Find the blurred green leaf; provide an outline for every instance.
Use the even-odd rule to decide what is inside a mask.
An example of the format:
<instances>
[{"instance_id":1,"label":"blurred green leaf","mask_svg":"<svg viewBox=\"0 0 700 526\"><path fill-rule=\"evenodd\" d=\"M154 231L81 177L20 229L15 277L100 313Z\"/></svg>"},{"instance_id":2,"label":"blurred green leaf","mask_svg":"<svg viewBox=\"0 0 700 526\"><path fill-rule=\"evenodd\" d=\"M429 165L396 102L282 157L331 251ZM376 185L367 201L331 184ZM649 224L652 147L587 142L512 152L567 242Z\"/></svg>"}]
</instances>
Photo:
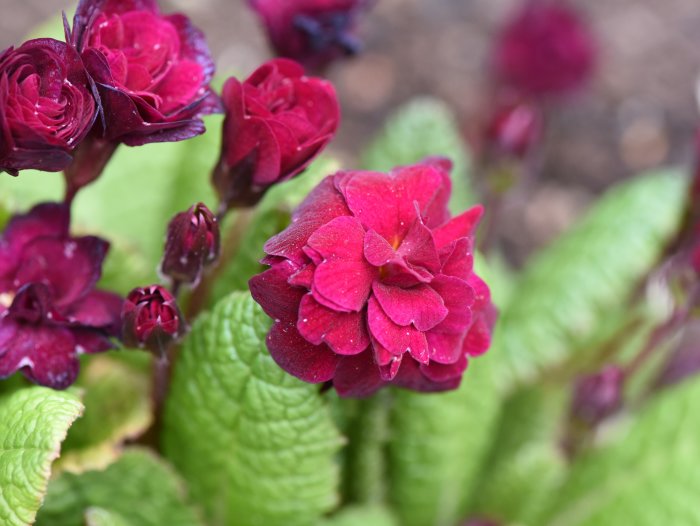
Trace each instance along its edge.
<instances>
[{"instance_id":1,"label":"blurred green leaf","mask_svg":"<svg viewBox=\"0 0 700 526\"><path fill-rule=\"evenodd\" d=\"M33 523L37 511L44 497L50 473L51 463L59 456L60 446L69 427L83 411L83 406L74 392L60 392L41 387L31 387L0 397L0 522L5 526L22 526Z\"/></svg>"},{"instance_id":2,"label":"blurred green leaf","mask_svg":"<svg viewBox=\"0 0 700 526\"><path fill-rule=\"evenodd\" d=\"M469 158L452 109L440 100L428 97L421 97L413 100L397 110L387 123L384 129L364 154L362 164L365 169L387 171L395 166L413 164L429 156L445 156L450 158L454 164L452 175L453 189L450 207L454 213L461 212L476 202L469 175Z\"/></svg>"},{"instance_id":3,"label":"blurred green leaf","mask_svg":"<svg viewBox=\"0 0 700 526\"><path fill-rule=\"evenodd\" d=\"M85 514L85 522L86 526L133 526L133 524L129 522L120 515L114 512L102 508L94 507L88 509Z\"/></svg>"},{"instance_id":4,"label":"blurred green leaf","mask_svg":"<svg viewBox=\"0 0 700 526\"><path fill-rule=\"evenodd\" d=\"M696 376L692 381L688 381L660 395L643 409L630 427L624 429L626 422L619 423L623 428L611 443L578 458L566 483L557 493L556 501L543 525L551 526L616 526L627 524L638 526L675 525L700 525L700 507L697 502L700 491L700 442L700 421L697 417L697 409L700 405L700 381Z\"/></svg>"},{"instance_id":5,"label":"blurred green leaf","mask_svg":"<svg viewBox=\"0 0 700 526\"><path fill-rule=\"evenodd\" d=\"M145 449L133 448L125 452L117 461L102 471L87 471L78 475L65 472L51 481L46 498L37 518L36 526L76 526L83 523L83 517L95 507L109 510L113 520L119 520L132 526L195 526L203 524L197 513L188 503L183 484L173 469L151 452Z\"/></svg>"},{"instance_id":6,"label":"blurred green leaf","mask_svg":"<svg viewBox=\"0 0 700 526\"><path fill-rule=\"evenodd\" d=\"M507 390L520 383L534 380L542 370L560 365L570 358L578 342L588 337L613 313L622 308L642 278L652 269L672 235L677 231L685 196L687 181L676 172L664 172L635 178L613 189L601 199L578 225L551 246L536 256L528 266L512 293L514 299L502 314L496 329L495 344L506 357L497 376Z\"/></svg>"},{"instance_id":7,"label":"blurred green leaf","mask_svg":"<svg viewBox=\"0 0 700 526\"><path fill-rule=\"evenodd\" d=\"M350 506L343 509L335 515L327 519L320 522L318 526L399 526L399 522L388 509L380 506Z\"/></svg>"},{"instance_id":8,"label":"blurred green leaf","mask_svg":"<svg viewBox=\"0 0 700 526\"><path fill-rule=\"evenodd\" d=\"M333 459L342 442L317 386L304 383L290 376L274 363L265 346L265 339L270 321L248 294L240 292L223 299L211 312L200 317L185 342L174 372L164 420L164 449L166 454L185 476L191 485L192 494L204 507L209 521L214 524L288 526L313 524L337 503L338 471Z\"/></svg>"}]
</instances>

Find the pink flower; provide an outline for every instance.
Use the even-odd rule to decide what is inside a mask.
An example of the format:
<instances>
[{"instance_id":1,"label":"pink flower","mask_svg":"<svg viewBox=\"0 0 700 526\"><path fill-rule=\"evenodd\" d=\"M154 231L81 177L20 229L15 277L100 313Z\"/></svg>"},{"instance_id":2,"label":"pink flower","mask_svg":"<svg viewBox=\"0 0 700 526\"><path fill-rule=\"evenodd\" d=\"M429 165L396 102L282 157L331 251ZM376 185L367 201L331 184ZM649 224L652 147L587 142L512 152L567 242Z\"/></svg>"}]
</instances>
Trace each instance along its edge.
<instances>
[{"instance_id":1,"label":"pink flower","mask_svg":"<svg viewBox=\"0 0 700 526\"><path fill-rule=\"evenodd\" d=\"M341 115L335 91L331 83L320 78L305 76L303 68L295 62L284 59L275 59L262 65L243 83L232 77L224 84L223 99L226 110L226 117L223 128L223 143L221 157L214 174L214 184L222 201L228 207L254 205L271 185L289 179L302 172L334 136Z\"/></svg>"},{"instance_id":2,"label":"pink flower","mask_svg":"<svg viewBox=\"0 0 700 526\"><path fill-rule=\"evenodd\" d=\"M532 95L561 95L578 89L590 78L594 67L596 55L594 38L588 27L575 11L563 3L550 0L527 0L524 6L505 26L498 38L493 57L495 72L503 81L520 91Z\"/></svg>"},{"instance_id":3,"label":"pink flower","mask_svg":"<svg viewBox=\"0 0 700 526\"><path fill-rule=\"evenodd\" d=\"M188 18L181 14L161 15L156 0L81 0L76 10L72 39L97 85L104 110L104 138L134 146L152 142L183 140L205 132L200 116L217 111L218 101L209 86L214 70L214 65L203 34L191 24Z\"/></svg>"},{"instance_id":4,"label":"pink flower","mask_svg":"<svg viewBox=\"0 0 700 526\"><path fill-rule=\"evenodd\" d=\"M278 56L290 58L300 62L306 67L313 70L320 70L338 58L358 53L362 45L354 32L358 16L371 3L367 0L249 0L250 5L258 14L265 25L270 43Z\"/></svg>"},{"instance_id":5,"label":"pink flower","mask_svg":"<svg viewBox=\"0 0 700 526\"><path fill-rule=\"evenodd\" d=\"M0 378L7 377L19 370L33 382L57 389L67 388L75 379L79 369L78 354L104 352L112 347L108 337L119 335L119 317L122 300L115 294L93 289L101 274L102 263L109 247L108 242L96 237L70 237L68 232L69 224L69 211L66 205L47 203L36 206L27 214L13 217L0 238Z\"/></svg>"},{"instance_id":6,"label":"pink flower","mask_svg":"<svg viewBox=\"0 0 700 526\"><path fill-rule=\"evenodd\" d=\"M51 39L37 39L26 42L16 49L10 48L0 54L0 170L16 175L19 170L34 169L49 171L62 171L71 161L71 153L90 129L96 117L96 105L84 66L77 53L67 44Z\"/></svg>"},{"instance_id":7,"label":"pink flower","mask_svg":"<svg viewBox=\"0 0 700 526\"><path fill-rule=\"evenodd\" d=\"M387 383L422 391L441 391L458 387L469 358L486 352L495 315L487 285L472 271L473 232L483 210L479 206L451 219L446 204L450 193L449 160L432 160L412 166L397 168L388 174L368 171L340 172L323 180L294 213L290 227L265 243L266 257L263 261L271 268L250 280L251 295L275 321L266 340L272 356L285 371L307 382L332 382L340 396L367 396Z\"/></svg>"}]
</instances>

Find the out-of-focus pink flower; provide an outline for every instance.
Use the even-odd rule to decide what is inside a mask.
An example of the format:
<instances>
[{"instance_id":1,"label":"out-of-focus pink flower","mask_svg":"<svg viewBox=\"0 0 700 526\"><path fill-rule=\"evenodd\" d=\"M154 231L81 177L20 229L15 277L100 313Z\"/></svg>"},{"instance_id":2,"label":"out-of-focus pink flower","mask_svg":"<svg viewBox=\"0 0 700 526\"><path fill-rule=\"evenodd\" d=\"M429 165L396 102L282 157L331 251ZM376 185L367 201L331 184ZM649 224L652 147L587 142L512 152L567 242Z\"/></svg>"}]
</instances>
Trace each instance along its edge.
<instances>
[{"instance_id":1,"label":"out-of-focus pink flower","mask_svg":"<svg viewBox=\"0 0 700 526\"><path fill-rule=\"evenodd\" d=\"M62 171L71 161L71 153L90 129L96 117L96 104L84 66L79 56L71 46L53 39L43 38L26 42L16 49L10 48L0 53L0 170L16 175L19 170L34 169L49 171Z\"/></svg>"},{"instance_id":2,"label":"out-of-focus pink flower","mask_svg":"<svg viewBox=\"0 0 700 526\"><path fill-rule=\"evenodd\" d=\"M266 28L269 41L278 56L290 58L302 63L306 67L313 70L320 70L340 57L354 55L360 51L361 44L356 34L356 23L359 15L370 6L370 0L248 0L251 7L258 13Z\"/></svg>"},{"instance_id":3,"label":"out-of-focus pink flower","mask_svg":"<svg viewBox=\"0 0 700 526\"><path fill-rule=\"evenodd\" d=\"M497 106L491 116L486 129L486 145L492 155L521 159L525 158L540 140L542 135L544 125L543 118L540 108L535 104L525 101L512 101Z\"/></svg>"},{"instance_id":4,"label":"out-of-focus pink flower","mask_svg":"<svg viewBox=\"0 0 700 526\"><path fill-rule=\"evenodd\" d=\"M105 128L100 134L101 138L134 146L154 142L183 140L205 132L200 116L217 111L219 102L209 86L214 70L214 65L203 34L193 26L188 18L181 14L161 15L156 0L81 0L76 10L72 38L97 86L104 111Z\"/></svg>"},{"instance_id":5,"label":"out-of-focus pink flower","mask_svg":"<svg viewBox=\"0 0 700 526\"><path fill-rule=\"evenodd\" d=\"M300 64L286 59L275 59L264 64L242 83L231 77L224 86L223 99L226 110L221 158L214 172L214 184L225 207L254 205L271 185L291 178L303 171L331 140L339 124L340 112L336 94L332 84L322 78L306 77Z\"/></svg>"},{"instance_id":6,"label":"out-of-focus pink flower","mask_svg":"<svg viewBox=\"0 0 700 526\"><path fill-rule=\"evenodd\" d=\"M441 391L458 387L469 358L483 353L489 348L491 331L496 316L487 285L474 273L472 251L474 231L481 214L479 206L451 219L446 205L450 194L449 161L433 159L413 166L397 168L389 173L362 171L340 172L325 179L297 209L288 228L265 244L265 262L271 268L250 280L252 296L275 321L266 342L274 360L289 373L307 382L331 382L341 396L366 396L388 383L420 391Z\"/></svg>"},{"instance_id":7,"label":"out-of-focus pink flower","mask_svg":"<svg viewBox=\"0 0 700 526\"><path fill-rule=\"evenodd\" d=\"M184 212L177 214L169 223L161 270L164 275L177 282L188 283L194 286L198 283L205 267L213 263L218 257L220 249L220 235L218 222L210 210L202 203L197 203Z\"/></svg>"},{"instance_id":8,"label":"out-of-focus pink flower","mask_svg":"<svg viewBox=\"0 0 700 526\"><path fill-rule=\"evenodd\" d=\"M139 287L130 292L123 305L122 314L122 332L124 343L129 346L145 348L158 355L163 356L171 342L178 338L184 333L185 325L183 318L173 295L158 284L146 287Z\"/></svg>"},{"instance_id":9,"label":"out-of-focus pink flower","mask_svg":"<svg viewBox=\"0 0 700 526\"><path fill-rule=\"evenodd\" d=\"M525 4L505 26L497 39L494 51L493 63L496 75L504 82L524 93L535 96L566 94L579 88L589 80L594 68L596 56L596 44L590 29L574 9L559 1L545 0L526 0Z\"/></svg>"},{"instance_id":10,"label":"out-of-focus pink flower","mask_svg":"<svg viewBox=\"0 0 700 526\"><path fill-rule=\"evenodd\" d=\"M117 295L93 289L101 274L102 263L109 247L107 242L96 237L69 237L69 211L66 205L49 203L36 206L27 214L13 217L0 238L0 379L20 371L33 382L57 389L65 388L75 381L79 368L78 354L104 352L112 347L108 337L119 335L119 318L122 301Z\"/></svg>"}]
</instances>

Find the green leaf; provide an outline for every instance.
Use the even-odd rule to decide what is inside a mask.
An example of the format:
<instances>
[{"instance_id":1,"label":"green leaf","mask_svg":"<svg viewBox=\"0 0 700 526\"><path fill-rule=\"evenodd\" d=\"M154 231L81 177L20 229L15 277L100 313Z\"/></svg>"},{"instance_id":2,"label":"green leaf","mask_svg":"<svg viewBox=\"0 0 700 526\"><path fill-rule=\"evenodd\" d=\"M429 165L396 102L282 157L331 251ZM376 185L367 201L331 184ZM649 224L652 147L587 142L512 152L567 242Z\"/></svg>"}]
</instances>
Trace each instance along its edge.
<instances>
[{"instance_id":1,"label":"green leaf","mask_svg":"<svg viewBox=\"0 0 700 526\"><path fill-rule=\"evenodd\" d=\"M367 169L382 171L387 171L395 166L412 164L430 156L445 156L450 158L455 165L452 174L453 190L450 206L454 213L461 212L476 202L471 186L469 174L469 158L453 112L443 101L428 97L422 97L413 100L401 108L390 118L383 131L363 156L363 166Z\"/></svg>"},{"instance_id":2,"label":"green leaf","mask_svg":"<svg viewBox=\"0 0 700 526\"><path fill-rule=\"evenodd\" d=\"M59 392L41 387L32 387L20 390L0 398L0 523L6 526L21 526L33 523L37 511L45 494L50 472L51 463L59 456L60 445L69 427L82 412L83 407L77 396L71 392Z\"/></svg>"},{"instance_id":3,"label":"green leaf","mask_svg":"<svg viewBox=\"0 0 700 526\"><path fill-rule=\"evenodd\" d=\"M322 514L333 508L337 501L338 470L333 461L341 440L317 386L304 383L287 374L274 363L265 346L265 337L270 324L269 319L247 293L240 292L223 299L212 312L199 317L185 343L174 372L164 420L164 451L189 482L193 495L204 507L209 521L214 524L289 526L314 524Z\"/></svg>"},{"instance_id":4,"label":"green leaf","mask_svg":"<svg viewBox=\"0 0 700 526\"><path fill-rule=\"evenodd\" d=\"M620 423L623 428L612 443L579 458L572 468L571 476L557 495L556 503L549 514L549 520L542 523L548 526L608 526L627 524L638 526L655 526L659 524L700 525L700 508L697 504L697 498L700 493L700 440L700 421L697 417L697 409L700 405L700 381L696 376L692 381L688 381L660 395L641 411L633 425L625 429L625 422Z\"/></svg>"},{"instance_id":5,"label":"green leaf","mask_svg":"<svg viewBox=\"0 0 700 526\"><path fill-rule=\"evenodd\" d=\"M259 262L264 255L263 246L268 239L282 230L288 225L292 211L321 180L338 170L338 163L332 159L322 157L314 162L309 169L299 176L291 180L275 186L268 192L254 211L248 213L240 212L232 217L232 223L226 230L224 246L235 244L237 251L231 259L221 266L213 288L210 304L214 304L234 290L248 290L248 280L263 269Z\"/></svg>"},{"instance_id":6,"label":"green leaf","mask_svg":"<svg viewBox=\"0 0 700 526\"><path fill-rule=\"evenodd\" d=\"M195 526L203 524L196 512L188 503L183 484L173 469L148 450L134 448L125 452L118 460L103 471L87 471L78 475L65 472L51 481L45 502L37 518L37 526L76 526L83 523L83 517L93 508L103 508L132 526Z\"/></svg>"},{"instance_id":7,"label":"green leaf","mask_svg":"<svg viewBox=\"0 0 700 526\"><path fill-rule=\"evenodd\" d=\"M84 389L85 416L71 428L63 447L63 454L56 467L75 472L106 467L118 457L122 444L128 439L136 438L149 427L152 421L152 409L149 373L108 356L93 356L89 362L85 363L76 385Z\"/></svg>"},{"instance_id":8,"label":"green leaf","mask_svg":"<svg viewBox=\"0 0 700 526\"><path fill-rule=\"evenodd\" d=\"M338 514L319 523L319 526L399 526L399 522L388 509L380 506L350 506L342 509Z\"/></svg>"},{"instance_id":9,"label":"green leaf","mask_svg":"<svg viewBox=\"0 0 700 526\"><path fill-rule=\"evenodd\" d=\"M496 424L500 405L489 362L477 359L470 364L459 390L438 394L428 394L397 390L391 417L391 436L389 447L390 498L403 526L452 526L464 513L469 496L473 488L483 455L488 451L489 440Z\"/></svg>"},{"instance_id":10,"label":"green leaf","mask_svg":"<svg viewBox=\"0 0 700 526\"><path fill-rule=\"evenodd\" d=\"M635 288L657 261L671 236L677 231L688 181L675 172L663 172L636 178L615 188L603 197L577 226L540 254L530 263L512 293L514 300L503 313L497 325L495 344L506 358L498 376L509 389L519 382L533 381L542 370L560 365L568 359L579 342L600 326L613 313L622 308Z\"/></svg>"},{"instance_id":11,"label":"green leaf","mask_svg":"<svg viewBox=\"0 0 700 526\"><path fill-rule=\"evenodd\" d=\"M94 507L87 510L85 514L85 522L86 526L133 526L133 524L129 522L120 515L114 512L102 508Z\"/></svg>"}]
</instances>

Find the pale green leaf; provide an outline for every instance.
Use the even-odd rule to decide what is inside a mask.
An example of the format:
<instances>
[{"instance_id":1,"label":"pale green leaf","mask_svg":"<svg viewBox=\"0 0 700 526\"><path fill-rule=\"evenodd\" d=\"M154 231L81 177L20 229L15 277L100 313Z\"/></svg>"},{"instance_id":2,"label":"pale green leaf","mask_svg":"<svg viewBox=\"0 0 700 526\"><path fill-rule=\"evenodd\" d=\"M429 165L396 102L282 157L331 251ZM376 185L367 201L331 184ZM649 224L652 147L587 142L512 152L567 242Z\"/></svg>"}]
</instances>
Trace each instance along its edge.
<instances>
[{"instance_id":1,"label":"pale green leaf","mask_svg":"<svg viewBox=\"0 0 700 526\"><path fill-rule=\"evenodd\" d=\"M83 517L95 507L105 509L131 526L197 526L203 523L188 502L183 484L173 469L148 450L134 448L125 452L117 461L104 470L88 471L78 475L64 472L51 481L46 500L37 517L37 526L76 526L83 523Z\"/></svg>"},{"instance_id":2,"label":"pale green leaf","mask_svg":"<svg viewBox=\"0 0 700 526\"><path fill-rule=\"evenodd\" d=\"M120 515L112 511L97 507L93 507L88 509L85 514L85 522L86 526L134 526L126 520Z\"/></svg>"},{"instance_id":3,"label":"pale green leaf","mask_svg":"<svg viewBox=\"0 0 700 526\"><path fill-rule=\"evenodd\" d=\"M451 159L454 165L452 176L453 189L450 207L455 213L463 211L476 202L471 186L469 175L469 159L453 111L442 101L427 96L411 101L397 111L389 120L384 129L363 156L363 166L367 169L382 171L387 171L395 166L412 164L430 156L445 156Z\"/></svg>"},{"instance_id":4,"label":"pale green leaf","mask_svg":"<svg viewBox=\"0 0 700 526\"><path fill-rule=\"evenodd\" d=\"M204 507L209 521L214 524L281 526L310 525L337 503L338 470L333 460L341 442L318 386L303 383L287 374L274 363L265 346L265 337L271 322L248 294L240 292L223 299L211 312L200 317L184 344L174 373L164 421L164 451L190 483L192 494Z\"/></svg>"},{"instance_id":5,"label":"pale green leaf","mask_svg":"<svg viewBox=\"0 0 700 526\"><path fill-rule=\"evenodd\" d=\"M77 396L71 392L60 392L41 387L32 387L19 390L0 398L0 523L6 526L22 526L33 523L35 516L44 496L50 474L51 463L59 456L60 446L70 425L82 414L83 407Z\"/></svg>"},{"instance_id":6,"label":"pale green leaf","mask_svg":"<svg viewBox=\"0 0 700 526\"><path fill-rule=\"evenodd\" d=\"M600 326L611 314L622 308L640 281L654 266L671 237L677 230L683 206L687 181L674 171L638 177L615 188L603 197L577 226L540 254L528 265L523 276L512 292L513 301L503 313L498 323L495 338L496 345L506 356L499 377L507 388L513 388L518 382L533 381L542 370L560 365L568 359L579 342Z\"/></svg>"},{"instance_id":7,"label":"pale green leaf","mask_svg":"<svg viewBox=\"0 0 700 526\"><path fill-rule=\"evenodd\" d=\"M395 516L386 508L379 506L350 506L342 509L340 512L328 519L321 521L318 526L399 526L399 523Z\"/></svg>"},{"instance_id":8,"label":"pale green leaf","mask_svg":"<svg viewBox=\"0 0 700 526\"><path fill-rule=\"evenodd\" d=\"M578 458L566 483L557 493L556 501L547 520L542 523L548 526L619 526L625 524L638 526L677 525L700 525L700 507L697 502L700 491L700 440L700 421L697 417L697 409L700 405L700 381L697 377L659 395L642 410L632 425L622 430L613 442Z\"/></svg>"}]
</instances>

